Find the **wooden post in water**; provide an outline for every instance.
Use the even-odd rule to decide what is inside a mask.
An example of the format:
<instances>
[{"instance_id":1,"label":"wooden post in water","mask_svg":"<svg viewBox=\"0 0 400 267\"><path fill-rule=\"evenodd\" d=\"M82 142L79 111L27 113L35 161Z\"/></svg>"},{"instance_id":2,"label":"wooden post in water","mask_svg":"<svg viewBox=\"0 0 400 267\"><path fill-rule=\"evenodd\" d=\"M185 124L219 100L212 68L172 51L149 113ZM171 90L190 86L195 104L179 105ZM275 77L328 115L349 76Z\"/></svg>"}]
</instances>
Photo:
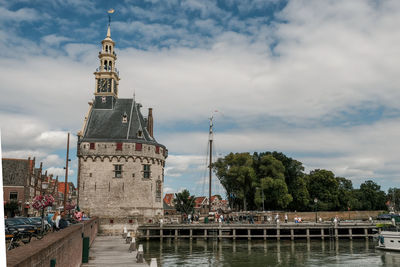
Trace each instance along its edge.
<instances>
[{"instance_id":1,"label":"wooden post in water","mask_svg":"<svg viewBox=\"0 0 400 267\"><path fill-rule=\"evenodd\" d=\"M324 230L325 229L321 228L321 239L324 240Z\"/></svg>"},{"instance_id":2,"label":"wooden post in water","mask_svg":"<svg viewBox=\"0 0 400 267\"><path fill-rule=\"evenodd\" d=\"M263 238L265 242L267 238L267 229L264 229L263 232Z\"/></svg>"},{"instance_id":3,"label":"wooden post in water","mask_svg":"<svg viewBox=\"0 0 400 267\"><path fill-rule=\"evenodd\" d=\"M294 240L294 229L290 229L291 239L292 240Z\"/></svg>"}]
</instances>

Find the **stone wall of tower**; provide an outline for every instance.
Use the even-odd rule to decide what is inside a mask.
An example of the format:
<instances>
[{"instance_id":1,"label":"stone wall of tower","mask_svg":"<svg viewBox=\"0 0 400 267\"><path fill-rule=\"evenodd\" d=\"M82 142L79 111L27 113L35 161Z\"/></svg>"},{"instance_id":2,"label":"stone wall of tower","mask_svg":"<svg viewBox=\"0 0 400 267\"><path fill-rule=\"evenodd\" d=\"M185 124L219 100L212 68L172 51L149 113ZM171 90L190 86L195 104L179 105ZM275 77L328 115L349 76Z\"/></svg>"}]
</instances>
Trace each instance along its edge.
<instances>
[{"instance_id":1,"label":"stone wall of tower","mask_svg":"<svg viewBox=\"0 0 400 267\"><path fill-rule=\"evenodd\" d=\"M99 142L94 144L94 148L87 142L83 142L79 144L78 156L80 166L79 197L80 199L79 204L80 208L91 216L96 216L101 219L100 230L104 232L113 232L117 231L117 233L126 225L152 221L157 221L162 215L162 201L163 177L166 154L166 150L162 147L149 144L142 144L142 150L137 152L135 143L122 143L122 150L117 150L117 143L113 142ZM122 177L116 179L113 165L122 165ZM150 178L144 178L143 164L150 165Z\"/></svg>"}]
</instances>

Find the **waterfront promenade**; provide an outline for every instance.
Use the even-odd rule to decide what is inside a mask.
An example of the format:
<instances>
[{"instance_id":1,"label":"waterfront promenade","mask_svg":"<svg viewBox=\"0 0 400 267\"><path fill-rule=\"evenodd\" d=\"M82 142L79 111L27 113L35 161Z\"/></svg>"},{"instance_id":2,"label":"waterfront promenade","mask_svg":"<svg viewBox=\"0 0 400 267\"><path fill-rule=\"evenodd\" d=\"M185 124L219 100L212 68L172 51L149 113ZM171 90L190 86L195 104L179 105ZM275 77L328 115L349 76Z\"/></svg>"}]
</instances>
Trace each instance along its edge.
<instances>
[{"instance_id":1,"label":"waterfront promenade","mask_svg":"<svg viewBox=\"0 0 400 267\"><path fill-rule=\"evenodd\" d=\"M129 246L121 236L97 236L95 240L90 248L89 253L89 262L81 265L83 267L110 267L108 266L118 267L131 266L129 267L150 266L146 263L136 263L136 259L137 251L129 252Z\"/></svg>"}]
</instances>

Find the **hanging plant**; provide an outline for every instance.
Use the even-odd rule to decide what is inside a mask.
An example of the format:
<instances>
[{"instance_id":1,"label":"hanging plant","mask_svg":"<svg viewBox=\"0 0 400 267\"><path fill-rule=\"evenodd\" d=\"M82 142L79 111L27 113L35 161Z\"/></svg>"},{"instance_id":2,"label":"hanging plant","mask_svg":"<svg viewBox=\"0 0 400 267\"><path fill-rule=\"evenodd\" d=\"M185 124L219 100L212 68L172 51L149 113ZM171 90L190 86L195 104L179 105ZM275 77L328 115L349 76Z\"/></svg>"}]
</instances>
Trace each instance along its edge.
<instances>
[{"instance_id":1,"label":"hanging plant","mask_svg":"<svg viewBox=\"0 0 400 267\"><path fill-rule=\"evenodd\" d=\"M37 210L39 210L47 207L52 205L54 201L54 197L51 195L38 195L40 196L36 196L33 200L32 207Z\"/></svg>"}]
</instances>

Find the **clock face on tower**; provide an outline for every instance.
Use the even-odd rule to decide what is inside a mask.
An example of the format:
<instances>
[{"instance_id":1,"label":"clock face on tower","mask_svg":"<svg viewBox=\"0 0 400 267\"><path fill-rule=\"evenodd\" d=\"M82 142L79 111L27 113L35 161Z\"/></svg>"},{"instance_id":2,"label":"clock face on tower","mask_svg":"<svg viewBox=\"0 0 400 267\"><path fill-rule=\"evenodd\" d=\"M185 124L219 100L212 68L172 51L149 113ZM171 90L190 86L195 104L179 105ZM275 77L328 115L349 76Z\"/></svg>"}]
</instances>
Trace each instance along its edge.
<instances>
[{"instance_id":1,"label":"clock face on tower","mask_svg":"<svg viewBox=\"0 0 400 267\"><path fill-rule=\"evenodd\" d=\"M102 78L98 79L98 85L97 92L111 92L111 78Z\"/></svg>"}]
</instances>

